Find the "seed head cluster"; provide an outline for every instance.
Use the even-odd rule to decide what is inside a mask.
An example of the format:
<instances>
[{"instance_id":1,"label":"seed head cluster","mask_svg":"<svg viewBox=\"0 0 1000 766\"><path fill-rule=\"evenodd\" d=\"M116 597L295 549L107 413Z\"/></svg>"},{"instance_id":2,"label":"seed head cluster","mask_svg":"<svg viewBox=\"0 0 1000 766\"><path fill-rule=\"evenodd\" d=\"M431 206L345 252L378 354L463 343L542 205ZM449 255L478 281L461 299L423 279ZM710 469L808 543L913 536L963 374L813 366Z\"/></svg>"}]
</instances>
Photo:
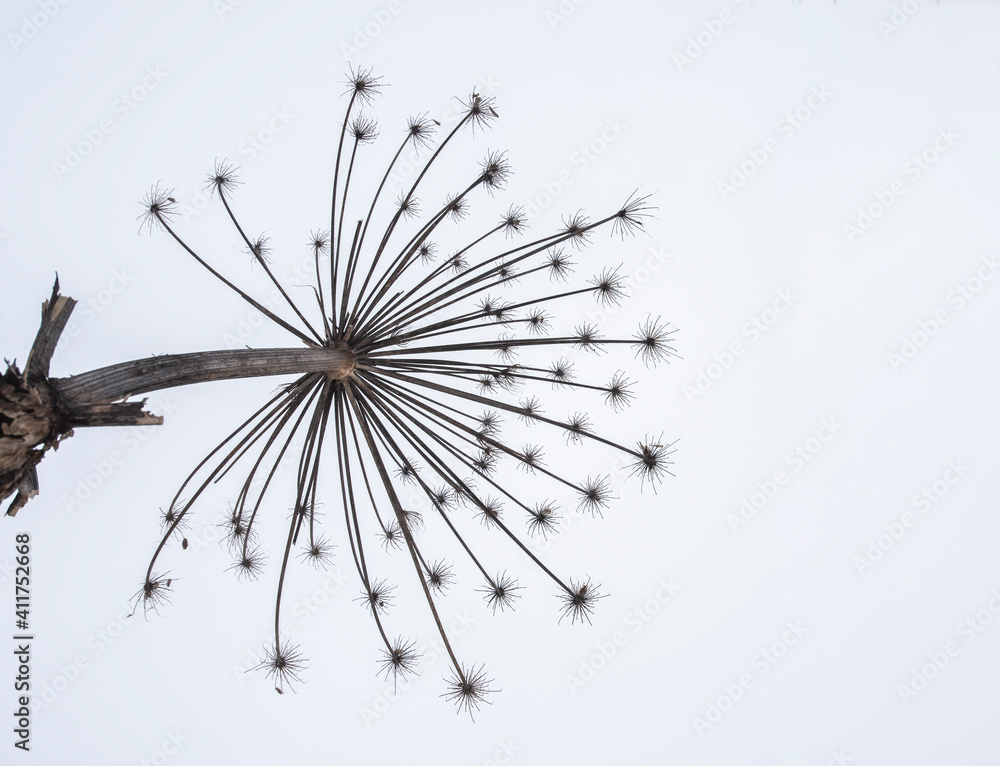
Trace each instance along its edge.
<instances>
[{"instance_id":1,"label":"seed head cluster","mask_svg":"<svg viewBox=\"0 0 1000 766\"><path fill-rule=\"evenodd\" d=\"M298 682L306 666L300 648L281 635L282 598L293 560L324 569L342 550L360 579L359 604L371 615L381 645L378 672L395 683L419 668L417 642L388 630L398 586L379 574L386 556L406 558L451 665L444 696L472 716L496 689L483 667L462 662L440 616L440 601L456 584L455 554L479 574L479 591L492 612L511 610L525 589L505 567L529 563L551 582L560 602L561 620L589 622L602 593L599 584L562 576L542 561L530 538L557 535L561 516L554 496L569 496L571 506L599 516L614 499L609 475L569 476L549 466L548 454L579 445L612 451L642 483L655 488L669 471L673 446L659 437L625 445L599 435L590 410L558 415L529 389L568 389L592 396L618 413L635 400L634 383L620 370L605 383L579 380L567 356L579 350L599 354L628 349L647 367L673 357L672 328L659 318L646 317L631 337L607 337L592 323L557 332L558 305L586 295L607 309L625 300L625 278L602 258L593 277L574 288L569 283L586 248L601 229L624 237L641 229L652 209L646 197L632 194L620 208L594 218L574 211L551 234L532 236L522 208L509 205L490 225L478 227L458 248L438 244L468 225L473 208L503 191L512 172L506 152L492 151L464 178L451 178L451 193L436 201L426 194L442 154L466 133L487 129L498 117L493 99L475 92L464 100L456 123L448 128L424 113L408 120L371 199L354 202L364 158L386 135L369 111L383 84L370 70L352 71L345 94L346 108L331 169L333 180L328 222L308 236L310 286L284 284L271 268L281 258L281 248L264 234L250 238L237 218L234 197L240 186L236 165L221 159L208 177L206 189L220 202L258 279L267 279L281 300L264 305L222 272L226 269L181 238L175 227L177 208L172 192L154 187L144 200L141 226L166 232L197 263L302 345L338 351L346 361L338 373L306 372L284 386L217 445L184 481L161 519L163 533L136 598L146 612L165 604L173 579L153 572L168 545L183 539L196 501L209 486L239 467L240 484L223 524L235 576L255 580L275 567L274 637L260 664L280 692ZM292 503L282 542L266 557L260 539L263 518ZM520 421L540 441L514 446L502 438L503 420ZM277 473L289 457L294 468L294 498L274 498ZM427 157L422 169L396 193L403 153ZM504 463L519 468L516 481L502 479ZM476 548L469 540L492 535L497 544ZM320 518L321 496L331 507L330 519ZM519 361L543 353L550 361Z\"/></svg>"}]
</instances>

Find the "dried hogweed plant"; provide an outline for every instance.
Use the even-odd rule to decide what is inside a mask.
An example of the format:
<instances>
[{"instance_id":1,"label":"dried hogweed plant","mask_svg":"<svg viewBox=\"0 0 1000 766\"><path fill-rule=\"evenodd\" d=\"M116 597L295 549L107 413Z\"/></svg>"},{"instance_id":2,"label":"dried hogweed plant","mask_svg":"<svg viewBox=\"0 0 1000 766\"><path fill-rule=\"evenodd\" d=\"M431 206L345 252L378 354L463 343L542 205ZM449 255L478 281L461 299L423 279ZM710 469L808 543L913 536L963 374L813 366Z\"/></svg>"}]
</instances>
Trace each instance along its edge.
<instances>
[{"instance_id":1,"label":"dried hogweed plant","mask_svg":"<svg viewBox=\"0 0 1000 766\"><path fill-rule=\"evenodd\" d=\"M178 211L171 192L154 186L143 202L142 226L167 232L190 256L262 314L301 341L303 348L220 352L194 380L214 379L211 366L240 364L254 369L224 373L227 377L298 373L209 453L184 480L161 518L162 533L137 596L137 607L152 611L168 600L174 580L157 565L168 545L188 545L183 533L195 503L210 485L242 465L242 487L231 504L226 526L236 576L256 579L266 561L258 534L267 494L284 460L296 465L294 498L277 561L274 637L261 664L279 692L298 681L305 664L300 648L281 635L282 598L292 558L323 568L331 561L334 536L321 530L321 480L335 471L334 504L345 520L338 547L348 550L361 582L361 603L370 611L382 643L379 672L397 681L418 667L416 643L393 635L387 624L395 589L373 568L373 549L380 548L408 557L451 666L444 696L472 715L495 689L484 667L461 662L441 620L439 601L454 579L452 566L441 554L446 545L466 556L482 578L479 589L491 611L509 609L521 593L516 577L489 565L497 550L475 551L469 543L469 524L478 521L550 577L561 603L559 620L588 622L602 593L599 583L556 574L533 550L529 537L557 532L560 514L554 501L524 493L524 480L504 481L498 466L506 461L575 498L579 510L600 515L612 498L610 476L569 477L548 468L542 445L511 446L501 435L502 418L515 418L576 444L588 443L617 452L640 482L655 487L669 471L673 445L653 436L625 445L596 434L586 413L550 417L527 389L550 386L590 393L617 412L632 403L634 382L621 370L604 382L581 382L565 357L570 349L601 353L625 346L647 367L673 356L671 326L647 316L630 338L605 338L593 324L581 324L567 334L553 334L552 307L577 296L590 296L608 308L625 298L625 281L615 268L604 268L578 287L561 287L573 274L573 249L582 249L600 228L623 237L640 229L652 209L646 197L631 195L620 208L596 220L574 213L557 232L532 239L522 210L515 206L444 258L433 244L443 228L464 218L474 197L502 190L510 171L504 152L490 152L448 198L421 217L417 193L445 149L461 131L487 127L497 116L492 99L474 92L462 105L458 123L434 143L441 124L424 115L411 118L370 203L356 207L351 192L363 146L376 140L377 123L365 113L382 86L369 69L352 72L334 166L329 228L311 235L309 304L299 305L272 272L270 240L251 237L233 212L238 170L227 161L217 162L207 187L221 203L248 255L280 293L285 310L268 309L225 277L178 234L173 223ZM404 151L418 151L427 159L408 188L392 202L385 190ZM553 355L549 365L518 363L519 352L536 356L539 350ZM429 512L426 519L403 500L416 492ZM153 390L132 384L129 394Z\"/></svg>"},{"instance_id":2,"label":"dried hogweed plant","mask_svg":"<svg viewBox=\"0 0 1000 766\"><path fill-rule=\"evenodd\" d=\"M597 352L627 344L647 366L670 357L672 328L648 317L630 339L603 339L593 325L580 325L570 335L548 336L551 305L573 296L590 295L607 307L624 298L624 282L615 269L605 268L580 288L554 290L550 283L566 280L573 266L566 248L581 247L601 227L623 236L639 228L651 209L645 197L633 195L615 212L594 222L579 214L566 218L562 230L517 246L504 241L527 230L523 211L511 206L497 222L445 258L438 259L433 237L445 223L464 219L473 195L501 190L510 171L505 154L492 151L444 202L420 218L417 191L439 156L461 130L486 127L497 116L492 99L474 93L464 102L459 122L433 147L432 136L441 125L424 115L412 118L371 202L359 218L349 195L361 146L376 140L376 122L362 111L380 91L380 80L364 69L353 74L335 164L329 229L311 235L315 274L311 322L270 270L268 239L251 239L233 212L232 197L238 183L234 166L218 161L207 186L221 202L252 259L278 289L295 319L281 319L216 272L173 229L171 194L155 187L145 199L144 224L165 230L194 258L268 317L311 348L328 350L338 362L326 369L306 372L286 386L219 444L184 481L170 505L172 517L151 560L139 598L144 607L156 607L166 585L166 575L155 573L159 557L204 489L243 460L250 466L227 521L236 574L256 578L264 559L255 532L268 488L295 436L300 438L294 501L281 553L274 612L274 639L262 664L280 691L298 679L303 666L301 651L280 636L282 596L292 556L321 567L331 559L331 538L320 531L317 509L322 468L336 471L346 544L361 582L361 601L370 611L383 645L380 670L395 680L416 669L416 643L392 636L385 623L395 590L370 567L372 544L406 551L451 664L446 697L471 714L493 689L484 669L460 661L444 627L437 602L452 580L451 566L426 552L441 541L417 542L424 519L403 502L402 484L412 485L425 497L440 527L479 570L485 602L495 611L510 607L521 590L513 576L487 568L484 556L471 548L460 529L475 516L551 578L561 599L562 616L587 622L601 593L598 583L559 576L543 563L506 515L509 510L521 515L527 534L554 532L559 518L553 503L523 496L496 476L498 463L505 458L572 491L582 509L599 514L611 499L608 477L567 478L546 468L541 446L511 447L499 435L501 413L556 429L573 442L593 442L623 453L633 474L654 485L667 473L673 445L652 439L625 446L597 435L582 412L562 420L544 415L536 398L516 396L521 387L542 383L592 391L617 411L633 400L632 382L620 371L603 384L577 382L561 354L548 368L517 364L517 352L529 346L561 351L571 347ZM406 149L425 149L431 154L411 185L395 201L385 230L370 229L396 162ZM516 280L524 297L508 302L493 295Z\"/></svg>"}]
</instances>

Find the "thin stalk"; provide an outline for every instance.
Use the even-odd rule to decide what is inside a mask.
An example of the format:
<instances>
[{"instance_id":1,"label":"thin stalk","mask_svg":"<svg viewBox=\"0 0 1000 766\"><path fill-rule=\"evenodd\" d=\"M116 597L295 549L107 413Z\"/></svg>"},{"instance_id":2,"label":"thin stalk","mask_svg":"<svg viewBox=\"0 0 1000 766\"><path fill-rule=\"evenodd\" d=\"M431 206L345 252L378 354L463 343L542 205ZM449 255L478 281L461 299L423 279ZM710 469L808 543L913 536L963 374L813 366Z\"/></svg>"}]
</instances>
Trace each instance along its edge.
<instances>
[{"instance_id":1,"label":"thin stalk","mask_svg":"<svg viewBox=\"0 0 1000 766\"><path fill-rule=\"evenodd\" d=\"M239 224L222 188L219 188L219 196L231 220L250 252L260 264L271 281L279 291L289 305L310 331L316 338L321 344L323 340L302 313L281 284L276 278L267 264L263 252L254 252L255 245L250 241L241 225Z\"/></svg>"}]
</instances>

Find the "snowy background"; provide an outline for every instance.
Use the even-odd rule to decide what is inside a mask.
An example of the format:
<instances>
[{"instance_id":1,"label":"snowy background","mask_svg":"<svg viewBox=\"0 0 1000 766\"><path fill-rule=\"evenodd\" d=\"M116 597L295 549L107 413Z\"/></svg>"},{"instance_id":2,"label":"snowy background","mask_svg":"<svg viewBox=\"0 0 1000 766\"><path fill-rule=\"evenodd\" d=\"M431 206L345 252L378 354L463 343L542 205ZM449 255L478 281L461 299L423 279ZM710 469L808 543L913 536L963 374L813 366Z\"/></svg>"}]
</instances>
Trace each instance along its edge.
<instances>
[{"instance_id":1,"label":"snowy background","mask_svg":"<svg viewBox=\"0 0 1000 766\"><path fill-rule=\"evenodd\" d=\"M603 518L576 517L547 554L570 575L589 574L607 590L591 626L560 624L550 583L512 557L525 592L515 613L492 615L467 579L442 602L464 659L484 663L502 691L472 722L440 697L447 664L429 651L418 678L396 690L377 676L378 643L371 620L354 601L358 589L331 496L326 520L341 547L329 573L295 570L287 617L311 664L295 694L277 695L261 673L243 673L268 639L275 572L250 585L235 581L216 523L231 496L220 490L201 503L188 550L169 559L176 587L172 605L150 621L124 617L158 538L158 512L196 462L274 389L275 380L221 383L153 395L163 427L81 431L40 465L41 495L0 527L0 605L13 605L14 536L32 534L33 751L20 761L39 764L405 763L996 764L1000 627L996 473L1000 236L996 214L1000 124L1000 3L969 1L522 2L267 3L262 0L175 0L169 4L11 0L3 9L0 227L2 352L23 364L57 270L63 293L81 301L51 371L62 376L145 355L288 342L201 270L165 234L137 235L139 199L160 181L188 211L177 227L263 297L270 292L200 188L216 157L241 165L238 211L254 232L268 231L286 274L307 255L308 232L323 225L347 65L370 66L390 84L374 108L384 136L367 154L369 174L387 161L408 115L426 112L445 123L472 89L496 98L500 121L450 150L447 168L471 168L490 149L508 149L515 172L505 193L475 209L461 230L468 236L511 202L527 206L536 233L554 229L564 213L613 211L637 187L659 208L645 234L622 242L603 232L581 256L576 280L620 262L633 298L607 318L587 303L565 322L598 321L606 332L628 333L650 312L672 322L681 359L644 373L625 351L618 362L640 373L639 402L619 418L595 409L595 422L623 438L679 438L673 477L656 494L615 476L617 501ZM419 597L406 597L394 608L392 624L426 643L434 633ZM12 653L1 650L2 710L14 706ZM570 456L609 473L613 456L587 448ZM602 380L613 361L580 360ZM2 761L15 762L8 714Z\"/></svg>"}]
</instances>

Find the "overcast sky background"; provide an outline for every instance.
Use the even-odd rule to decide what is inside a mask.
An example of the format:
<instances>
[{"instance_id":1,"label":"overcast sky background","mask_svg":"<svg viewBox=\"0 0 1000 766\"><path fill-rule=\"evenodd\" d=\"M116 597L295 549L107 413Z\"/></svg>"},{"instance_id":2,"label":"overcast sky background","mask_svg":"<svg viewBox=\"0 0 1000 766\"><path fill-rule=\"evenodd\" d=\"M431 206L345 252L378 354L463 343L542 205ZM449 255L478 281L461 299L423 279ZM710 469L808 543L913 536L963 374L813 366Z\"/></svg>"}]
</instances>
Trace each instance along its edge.
<instances>
[{"instance_id":1,"label":"overcast sky background","mask_svg":"<svg viewBox=\"0 0 1000 766\"><path fill-rule=\"evenodd\" d=\"M336 566L325 574L297 567L287 597L289 623L311 664L295 694L276 695L264 675L242 673L269 637L278 542L260 582L236 583L215 522L232 495L219 490L199 504L189 550L170 554L175 602L151 621L124 617L158 538L158 514L190 469L275 388L274 379L220 383L152 395L163 427L80 431L40 465L41 495L0 526L0 604L13 604L14 534L31 532L35 695L30 763L413 763L996 764L1000 594L996 489L1000 230L997 226L1000 4L989 2L603 2L267 3L260 0L71 3L11 1L3 11L0 224L2 354L23 364L57 270L63 293L81 301L51 367L57 377L151 354L294 343L213 281L165 234L137 235L139 200L158 181L191 211L177 227L241 283L270 294L218 209L197 195L216 157L241 165L238 213L251 231L270 234L282 274L306 258L309 230L323 227L347 66L370 66L389 84L373 110L383 130L362 175L381 173L410 114L454 120L457 96L494 95L500 118L488 132L461 136L438 180L464 179L488 149L507 149L515 172L504 194L482 200L455 236L470 238L511 203L527 205L535 234L557 228L564 213L614 211L637 187L658 206L645 234L622 242L603 231L580 257L576 280L620 263L634 297L609 318L576 303L563 322L598 321L608 334L629 334L648 313L672 322L681 359L647 372L625 352L579 362L597 381L622 366L639 376L638 403L618 418L593 402L601 431L628 440L650 433L679 440L673 477L655 494L616 475L617 501L602 519L575 518L547 552L562 572L593 577L607 591L590 626L560 624L551 585L518 557L508 557L525 588L517 611L492 617L467 577L441 602L464 660L485 664L501 691L472 723L441 698L446 662L428 655L418 678L397 691L377 677L378 644L372 621L354 601L358 590L334 495L325 498L328 528L339 546ZM404 576L391 627L425 643L435 635L421 600ZM558 433L546 440L552 461L609 473L615 455L588 448L569 452ZM2 708L12 709L12 652L2 651ZM563 406L546 386L537 393L556 412Z\"/></svg>"}]
</instances>

